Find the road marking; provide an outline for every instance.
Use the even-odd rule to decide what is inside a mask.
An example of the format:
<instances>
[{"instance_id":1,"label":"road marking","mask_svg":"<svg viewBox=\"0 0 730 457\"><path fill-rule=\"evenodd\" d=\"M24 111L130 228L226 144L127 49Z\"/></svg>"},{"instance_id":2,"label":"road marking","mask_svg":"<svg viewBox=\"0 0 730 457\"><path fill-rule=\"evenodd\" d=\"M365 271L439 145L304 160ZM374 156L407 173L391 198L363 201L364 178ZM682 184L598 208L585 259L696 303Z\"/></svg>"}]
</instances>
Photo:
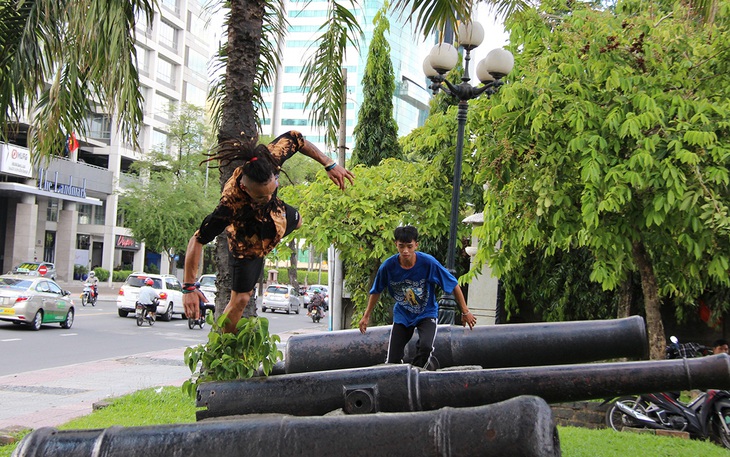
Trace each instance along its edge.
<instances>
[{"instance_id":1,"label":"road marking","mask_svg":"<svg viewBox=\"0 0 730 457\"><path fill-rule=\"evenodd\" d=\"M6 339L0 340L0 342L6 342L21 341L21 339L19 338L12 338L10 339Z\"/></svg>"},{"instance_id":2,"label":"road marking","mask_svg":"<svg viewBox=\"0 0 730 457\"><path fill-rule=\"evenodd\" d=\"M60 336L64 337L69 336L76 336L79 334L75 333L70 333L66 334L61 334Z\"/></svg>"}]
</instances>

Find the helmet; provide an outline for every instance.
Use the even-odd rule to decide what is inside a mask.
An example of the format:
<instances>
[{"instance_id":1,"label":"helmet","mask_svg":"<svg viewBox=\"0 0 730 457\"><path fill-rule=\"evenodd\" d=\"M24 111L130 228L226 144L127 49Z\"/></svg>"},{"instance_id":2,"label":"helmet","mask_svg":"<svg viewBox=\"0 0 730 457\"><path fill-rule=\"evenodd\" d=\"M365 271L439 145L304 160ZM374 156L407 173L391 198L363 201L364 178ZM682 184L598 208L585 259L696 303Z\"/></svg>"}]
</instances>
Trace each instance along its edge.
<instances>
[{"instance_id":1,"label":"helmet","mask_svg":"<svg viewBox=\"0 0 730 457\"><path fill-rule=\"evenodd\" d=\"M194 284L195 288L200 288L201 285L200 282L195 282Z\"/></svg>"},{"instance_id":2,"label":"helmet","mask_svg":"<svg viewBox=\"0 0 730 457\"><path fill-rule=\"evenodd\" d=\"M95 277L95 273L96 272L92 271L89 273L89 277Z\"/></svg>"},{"instance_id":3,"label":"helmet","mask_svg":"<svg viewBox=\"0 0 730 457\"><path fill-rule=\"evenodd\" d=\"M151 278L147 278L144 283L145 285L152 286L154 283L153 279Z\"/></svg>"},{"instance_id":4,"label":"helmet","mask_svg":"<svg viewBox=\"0 0 730 457\"><path fill-rule=\"evenodd\" d=\"M316 288L313 290L313 293L320 293L320 289Z\"/></svg>"}]
</instances>

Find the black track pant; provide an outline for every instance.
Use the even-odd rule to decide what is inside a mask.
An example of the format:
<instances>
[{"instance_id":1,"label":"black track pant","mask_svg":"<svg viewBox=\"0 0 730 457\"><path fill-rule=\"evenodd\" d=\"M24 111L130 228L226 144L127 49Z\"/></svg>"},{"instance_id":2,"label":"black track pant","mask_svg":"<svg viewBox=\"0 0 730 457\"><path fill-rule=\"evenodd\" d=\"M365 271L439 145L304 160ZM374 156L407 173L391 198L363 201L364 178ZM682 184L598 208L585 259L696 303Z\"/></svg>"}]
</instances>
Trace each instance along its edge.
<instances>
[{"instance_id":1,"label":"black track pant","mask_svg":"<svg viewBox=\"0 0 730 457\"><path fill-rule=\"evenodd\" d=\"M428 318L419 321L415 327L407 327L401 324L394 323L391 331L387 356L386 363L401 363L404 355L405 347L411 339L416 328L418 332L419 337L416 346L416 355L411 363L414 366L426 368L432 353L437 327L437 320Z\"/></svg>"}]
</instances>

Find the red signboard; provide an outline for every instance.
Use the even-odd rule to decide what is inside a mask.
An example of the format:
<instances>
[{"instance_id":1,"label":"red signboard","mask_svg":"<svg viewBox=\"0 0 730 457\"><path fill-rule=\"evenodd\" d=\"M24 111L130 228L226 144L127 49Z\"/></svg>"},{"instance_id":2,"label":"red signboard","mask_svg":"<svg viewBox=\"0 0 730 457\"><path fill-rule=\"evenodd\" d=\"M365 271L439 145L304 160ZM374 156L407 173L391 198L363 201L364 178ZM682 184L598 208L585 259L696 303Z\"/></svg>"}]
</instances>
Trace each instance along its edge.
<instances>
[{"instance_id":1,"label":"red signboard","mask_svg":"<svg viewBox=\"0 0 730 457\"><path fill-rule=\"evenodd\" d=\"M46 275L48 270L47 269L46 265L41 265L38 269L38 271L41 276L45 276Z\"/></svg>"}]
</instances>

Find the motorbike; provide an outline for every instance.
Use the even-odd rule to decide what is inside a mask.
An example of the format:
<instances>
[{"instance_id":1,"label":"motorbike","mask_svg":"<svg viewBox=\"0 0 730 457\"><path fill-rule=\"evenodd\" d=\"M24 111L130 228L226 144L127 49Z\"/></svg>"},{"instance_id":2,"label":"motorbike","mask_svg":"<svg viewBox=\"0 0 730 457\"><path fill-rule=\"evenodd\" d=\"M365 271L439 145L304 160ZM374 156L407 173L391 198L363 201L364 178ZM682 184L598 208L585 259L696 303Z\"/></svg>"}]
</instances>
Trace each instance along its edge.
<instances>
[{"instance_id":1,"label":"motorbike","mask_svg":"<svg viewBox=\"0 0 730 457\"><path fill-rule=\"evenodd\" d=\"M194 319L191 317L188 318L188 323L189 329L193 329L197 324L201 330L204 326L206 321L206 317L208 313L213 313L215 309L215 305L212 303L205 303L202 307L201 305L200 315L198 319Z\"/></svg>"},{"instance_id":2,"label":"motorbike","mask_svg":"<svg viewBox=\"0 0 730 457\"><path fill-rule=\"evenodd\" d=\"M94 307L97 300L97 295L91 285L84 284L84 288L80 297L82 302L82 306L86 307L87 303Z\"/></svg>"},{"instance_id":3,"label":"motorbike","mask_svg":"<svg viewBox=\"0 0 730 457\"><path fill-rule=\"evenodd\" d=\"M711 389L701 393L687 404L679 400L679 393L667 392L644 394L636 396L621 397L615 400L606 414L606 425L620 432L624 427L682 431L688 432L692 438L711 438L730 450L730 391ZM667 358L677 358L678 353L690 358L705 353L705 347L691 343L681 346L675 337L671 337L672 344L667 347Z\"/></svg>"},{"instance_id":4,"label":"motorbike","mask_svg":"<svg viewBox=\"0 0 730 457\"><path fill-rule=\"evenodd\" d=\"M155 298L152 305L144 305L136 301L135 314L137 326L142 326L145 321L151 326L153 326L155 322L155 317L147 307L156 309L159 302L158 298Z\"/></svg>"},{"instance_id":5,"label":"motorbike","mask_svg":"<svg viewBox=\"0 0 730 457\"><path fill-rule=\"evenodd\" d=\"M311 311L310 313L312 320L314 323L318 323L324 316L324 314L320 306L314 306Z\"/></svg>"}]
</instances>

